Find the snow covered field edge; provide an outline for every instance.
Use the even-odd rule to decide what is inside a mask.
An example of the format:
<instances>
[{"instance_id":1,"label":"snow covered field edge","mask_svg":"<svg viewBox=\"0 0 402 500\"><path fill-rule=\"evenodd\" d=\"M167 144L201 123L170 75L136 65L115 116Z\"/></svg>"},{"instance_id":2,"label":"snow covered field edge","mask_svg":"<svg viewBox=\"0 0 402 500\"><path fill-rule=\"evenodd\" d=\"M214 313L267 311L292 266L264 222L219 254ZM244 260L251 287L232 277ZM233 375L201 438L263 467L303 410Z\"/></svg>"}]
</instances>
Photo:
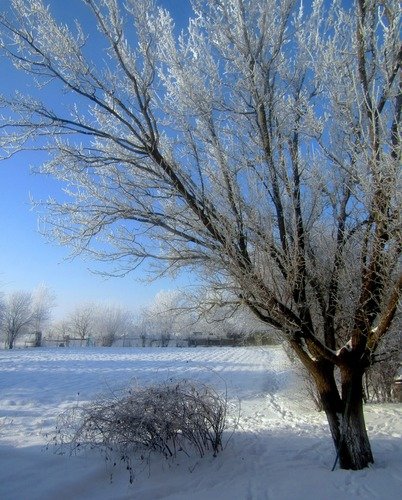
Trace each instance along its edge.
<instances>
[{"instance_id":1,"label":"snow covered field edge","mask_svg":"<svg viewBox=\"0 0 402 500\"><path fill-rule=\"evenodd\" d=\"M34 349L0 351L0 498L4 500L125 499L258 500L375 498L384 500L398 498L402 489L402 405L367 405L365 412L376 464L367 470L356 472L331 470L335 456L324 415L316 412L307 399L289 363L280 347L269 348L199 348L195 349L157 348ZM227 392L232 413L229 420L235 422L240 403L240 421L232 436L230 428L225 435L225 450L215 458L180 455L173 462L154 456L149 464L134 460L135 480L130 486L124 467L110 467L98 453L89 451L73 456L55 454L45 447L60 412L72 405L90 400L97 394L132 384L145 384L170 379L197 379Z\"/></svg>"}]
</instances>

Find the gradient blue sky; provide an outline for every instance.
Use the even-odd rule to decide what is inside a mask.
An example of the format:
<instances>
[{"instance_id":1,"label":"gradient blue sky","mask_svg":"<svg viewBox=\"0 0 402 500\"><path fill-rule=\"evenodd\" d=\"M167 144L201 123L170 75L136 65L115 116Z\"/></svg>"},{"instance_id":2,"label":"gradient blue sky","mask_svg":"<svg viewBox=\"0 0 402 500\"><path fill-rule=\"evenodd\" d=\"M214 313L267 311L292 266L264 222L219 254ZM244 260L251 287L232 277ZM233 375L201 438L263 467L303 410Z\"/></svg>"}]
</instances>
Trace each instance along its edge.
<instances>
[{"instance_id":1,"label":"gradient blue sky","mask_svg":"<svg viewBox=\"0 0 402 500\"><path fill-rule=\"evenodd\" d=\"M89 268L95 264L80 258L66 260L69 250L49 243L38 233L37 214L32 210L30 198L39 199L57 191L58 185L47 177L30 174L31 167L40 164L43 157L38 153L22 153L9 160L0 163L0 292L7 293L17 290L32 290L42 282L55 292L57 305L53 315L56 319L61 318L77 304L90 301L120 304L134 311L152 301L158 291L178 288L188 280L184 277L179 280L160 279L151 283L143 282L146 276L145 269L139 269L124 278L105 279L90 272ZM94 29L93 22L81 0L47 0L59 20L69 23L75 16L90 31ZM9 95L17 89L25 90L32 86L24 75L14 70L9 62L0 55L0 93ZM169 9L174 15L178 30L187 23L190 9L188 0L160 0L159 3ZM11 0L0 0L0 10L6 10ZM55 95L50 97L56 99L61 97Z\"/></svg>"}]
</instances>

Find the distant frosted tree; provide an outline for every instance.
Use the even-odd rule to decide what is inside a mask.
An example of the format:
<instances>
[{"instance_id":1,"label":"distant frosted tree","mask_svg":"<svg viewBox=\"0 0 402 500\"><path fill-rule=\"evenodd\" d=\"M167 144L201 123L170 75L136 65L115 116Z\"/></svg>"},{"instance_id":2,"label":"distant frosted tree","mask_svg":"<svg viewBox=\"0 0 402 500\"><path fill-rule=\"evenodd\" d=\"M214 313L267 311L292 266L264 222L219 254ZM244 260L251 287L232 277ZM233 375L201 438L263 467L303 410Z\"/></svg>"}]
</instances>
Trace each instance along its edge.
<instances>
[{"instance_id":1,"label":"distant frosted tree","mask_svg":"<svg viewBox=\"0 0 402 500\"><path fill-rule=\"evenodd\" d=\"M167 347L171 339L177 334L180 327L180 312L179 307L180 293L176 291L169 291L161 290L155 297L153 303L146 307L141 312L141 322L146 334L150 337L161 342L162 347Z\"/></svg>"},{"instance_id":2,"label":"distant frosted tree","mask_svg":"<svg viewBox=\"0 0 402 500\"><path fill-rule=\"evenodd\" d=\"M71 336L71 325L68 319L69 318L66 318L53 322L49 327L47 335L47 338L58 341L58 342L63 344L68 343Z\"/></svg>"},{"instance_id":3,"label":"distant frosted tree","mask_svg":"<svg viewBox=\"0 0 402 500\"><path fill-rule=\"evenodd\" d=\"M35 332L42 332L43 328L49 321L51 317L51 312L55 304L55 296L53 292L45 285L41 284L33 291L32 296L32 302L33 328Z\"/></svg>"},{"instance_id":4,"label":"distant frosted tree","mask_svg":"<svg viewBox=\"0 0 402 500\"><path fill-rule=\"evenodd\" d=\"M74 310L70 313L67 319L68 326L68 330L70 333L72 338L80 340L81 347L94 333L95 308L94 304L87 303L76 306Z\"/></svg>"},{"instance_id":5,"label":"distant frosted tree","mask_svg":"<svg viewBox=\"0 0 402 500\"><path fill-rule=\"evenodd\" d=\"M45 229L61 244L115 266L110 272L125 274L147 259L160 263L160 272L186 267L223 286L229 302L244 304L263 322L278 329L315 380L342 469L361 469L374 461L363 417L362 380L382 339L390 330L402 289L402 276L398 268L401 246L401 80L400 4L395 0L315 1L307 8L293 0L193 0L194 15L183 34L176 36L172 16L149 0L84 0L105 42L91 50L85 28L57 23L41 0L11 0L12 8L0 17L2 51L42 89L36 97L1 98L4 117L0 141L5 158L25 148L44 148L51 157L40 169L65 183L64 196L43 202L48 214ZM64 98L52 106L47 86ZM334 376L338 371L341 379L340 392Z\"/></svg>"},{"instance_id":6,"label":"distant frosted tree","mask_svg":"<svg viewBox=\"0 0 402 500\"><path fill-rule=\"evenodd\" d=\"M15 291L7 296L5 303L3 324L6 341L6 347L9 349L13 349L16 340L22 333L26 332L28 327L32 326L33 320L32 299L32 295L30 292L22 291Z\"/></svg>"},{"instance_id":7,"label":"distant frosted tree","mask_svg":"<svg viewBox=\"0 0 402 500\"><path fill-rule=\"evenodd\" d=\"M4 322L5 307L4 294L0 292L0 329L2 330L4 325L3 320Z\"/></svg>"},{"instance_id":8,"label":"distant frosted tree","mask_svg":"<svg viewBox=\"0 0 402 500\"><path fill-rule=\"evenodd\" d=\"M94 314L94 333L100 340L102 346L107 347L111 347L117 338L122 338L130 332L132 320L132 314L128 311L117 305L100 305L100 304L95 307Z\"/></svg>"}]
</instances>

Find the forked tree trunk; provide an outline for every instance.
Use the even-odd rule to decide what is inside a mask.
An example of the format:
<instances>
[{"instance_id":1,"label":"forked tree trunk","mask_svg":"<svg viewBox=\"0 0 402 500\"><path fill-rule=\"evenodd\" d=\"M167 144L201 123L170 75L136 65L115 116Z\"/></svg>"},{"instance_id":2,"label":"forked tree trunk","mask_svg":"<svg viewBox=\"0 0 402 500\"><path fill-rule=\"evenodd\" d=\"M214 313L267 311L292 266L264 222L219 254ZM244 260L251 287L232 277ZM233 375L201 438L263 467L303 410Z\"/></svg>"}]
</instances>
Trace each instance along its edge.
<instances>
[{"instance_id":1,"label":"forked tree trunk","mask_svg":"<svg viewBox=\"0 0 402 500\"><path fill-rule=\"evenodd\" d=\"M373 463L373 457L366 429L363 411L363 388L362 381L363 371L346 367L341 370L342 384L342 396L340 396L335 380L332 368L328 365L323 365L314 375L324 410L326 414L335 448L337 458L340 468L351 470L360 470Z\"/></svg>"}]
</instances>

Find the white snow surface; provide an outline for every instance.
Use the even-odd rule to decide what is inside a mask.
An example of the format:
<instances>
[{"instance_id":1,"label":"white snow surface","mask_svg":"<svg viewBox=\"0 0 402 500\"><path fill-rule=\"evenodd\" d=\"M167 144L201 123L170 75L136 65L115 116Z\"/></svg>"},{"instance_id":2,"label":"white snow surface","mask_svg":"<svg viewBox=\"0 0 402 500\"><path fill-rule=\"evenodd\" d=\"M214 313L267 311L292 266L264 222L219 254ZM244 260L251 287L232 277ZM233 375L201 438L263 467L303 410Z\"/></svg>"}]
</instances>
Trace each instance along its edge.
<instances>
[{"instance_id":1,"label":"white snow surface","mask_svg":"<svg viewBox=\"0 0 402 500\"><path fill-rule=\"evenodd\" d=\"M5 500L59 500L68 499L121 500L126 499L215 500L356 499L401 499L402 483L402 404L367 405L365 409L366 420L376 464L359 472L338 470L331 472L335 454L324 414L318 412L312 407L281 347L259 348L240 348L140 348L24 349L12 351L0 351L0 499ZM240 404L240 415L236 431L229 429L224 436L225 449L216 457L179 454L174 461L152 456L149 464L133 459L135 478L131 485L124 466L111 468L97 451L85 451L72 456L55 454L46 444L55 428L57 416L68 407L91 400L94 396L132 384L146 384L171 379L197 380L212 385L221 392L227 391L231 412L230 422L235 422Z\"/></svg>"}]
</instances>

